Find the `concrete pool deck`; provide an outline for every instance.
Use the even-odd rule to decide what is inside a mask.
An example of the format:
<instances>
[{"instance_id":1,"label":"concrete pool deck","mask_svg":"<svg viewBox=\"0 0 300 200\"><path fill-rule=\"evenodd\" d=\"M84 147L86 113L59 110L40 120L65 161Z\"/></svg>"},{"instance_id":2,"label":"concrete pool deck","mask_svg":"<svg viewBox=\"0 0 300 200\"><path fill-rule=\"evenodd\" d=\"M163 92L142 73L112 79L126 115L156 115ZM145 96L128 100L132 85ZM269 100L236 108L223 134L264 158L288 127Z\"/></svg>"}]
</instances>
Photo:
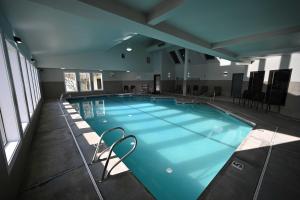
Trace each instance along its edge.
<instances>
[{"instance_id":1,"label":"concrete pool deck","mask_svg":"<svg viewBox=\"0 0 300 200\"><path fill-rule=\"evenodd\" d=\"M238 104L234 104L227 98L221 98L211 102L211 98L191 97L184 97L180 95L168 95L182 101L200 103L204 103L208 102L213 105L221 108L256 124L255 128L249 134L223 168L200 196L199 199L204 200L225 200L242 199L249 200L256 199L265 200L300 199L300 121L272 112L265 113L265 111L242 106ZM231 164L236 161L244 166L242 170L238 169ZM265 163L268 156L268 163Z\"/></svg>"},{"instance_id":2,"label":"concrete pool deck","mask_svg":"<svg viewBox=\"0 0 300 200\"><path fill-rule=\"evenodd\" d=\"M267 113L258 110L245 107L229 102L218 101L213 104L230 111L239 116L256 123L255 129L250 133L214 180L210 184L200 197L200 199L255 199L267 200L268 199L276 200L285 199L300 199L300 194L299 190L300 184L300 122L283 116L276 113ZM245 165L243 170L235 169L231 164L234 160ZM267 165L265 162L268 157Z\"/></svg>"},{"instance_id":3,"label":"concrete pool deck","mask_svg":"<svg viewBox=\"0 0 300 200\"><path fill-rule=\"evenodd\" d=\"M271 142L273 141L272 153L256 199L300 199L299 186L300 188L300 122L289 119L274 113L267 113L223 101L216 101L211 103L255 123L256 127L241 144L235 153L198 199L253 199L269 150ZM100 199L96 191L82 160L64 116L65 113L68 122L85 159L89 163L99 138L96 134L72 107L67 104L63 104L63 114L57 101L50 101L43 104L39 125L32 144L31 154L26 171L26 177L18 199ZM107 180L97 185L104 199L154 199L129 171L122 169L124 172L112 176ZM98 180L104 164L99 163L88 166L94 178ZM192 99L180 96L172 96L183 102L205 102L196 98ZM243 164L243 170L239 170L230 164L234 161ZM275 138L273 132L278 128Z\"/></svg>"},{"instance_id":4,"label":"concrete pool deck","mask_svg":"<svg viewBox=\"0 0 300 200\"><path fill-rule=\"evenodd\" d=\"M26 175L20 191L18 199L27 200L68 199L72 200L77 199L83 200L102 199L116 200L117 199L154 199L136 179L131 173L119 167L116 171L123 173L115 174L112 173L111 177L102 183L96 182L97 186L101 193L101 196L98 195L88 173L80 154L72 137L74 135L84 157L93 176L96 181L100 179L101 174L103 167L103 163L99 162L91 165L90 162L94 152L95 144L99 141L99 137L78 114L73 108L67 107L62 111L58 101L50 101L43 104L38 127L32 145L30 155L30 160L25 170ZM63 115L66 114L71 130L69 128Z\"/></svg>"}]
</instances>

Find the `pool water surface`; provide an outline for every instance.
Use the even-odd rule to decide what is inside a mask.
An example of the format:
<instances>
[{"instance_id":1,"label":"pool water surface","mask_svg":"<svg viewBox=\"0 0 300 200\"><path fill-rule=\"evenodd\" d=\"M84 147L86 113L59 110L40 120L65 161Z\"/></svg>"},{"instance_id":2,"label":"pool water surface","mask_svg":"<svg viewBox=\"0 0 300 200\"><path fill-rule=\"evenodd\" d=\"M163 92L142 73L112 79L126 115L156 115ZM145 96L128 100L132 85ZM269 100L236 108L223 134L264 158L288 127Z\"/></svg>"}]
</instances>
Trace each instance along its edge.
<instances>
[{"instance_id":1,"label":"pool water surface","mask_svg":"<svg viewBox=\"0 0 300 200\"><path fill-rule=\"evenodd\" d=\"M137 149L123 161L141 183L142 182L155 198L161 200L173 200L177 199L192 200L197 199L202 192L217 174L250 131L252 127L246 123L208 105L204 104L177 104L174 99L158 99L145 96L105 96L89 98L68 100L77 109L84 120L99 134L108 129L119 126L123 127L126 131L126 133L135 135L138 141ZM132 144L129 142L124 142L115 151L119 157L125 154ZM118 133L112 133L103 138L107 144L112 144L118 137Z\"/></svg>"}]
</instances>

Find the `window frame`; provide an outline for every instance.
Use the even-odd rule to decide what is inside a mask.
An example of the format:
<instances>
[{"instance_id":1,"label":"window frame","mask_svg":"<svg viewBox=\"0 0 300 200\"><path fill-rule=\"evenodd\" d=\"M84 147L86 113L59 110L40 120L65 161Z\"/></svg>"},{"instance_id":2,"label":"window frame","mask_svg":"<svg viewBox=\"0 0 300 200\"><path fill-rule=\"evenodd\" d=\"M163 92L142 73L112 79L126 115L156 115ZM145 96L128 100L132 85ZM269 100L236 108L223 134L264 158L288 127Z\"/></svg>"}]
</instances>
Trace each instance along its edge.
<instances>
[{"instance_id":1,"label":"window frame","mask_svg":"<svg viewBox=\"0 0 300 200\"><path fill-rule=\"evenodd\" d=\"M26 59L27 68L28 76L30 84L30 88L32 96L33 108L33 112L35 111L37 104L35 94L33 82L31 70L31 65L28 59Z\"/></svg>"},{"instance_id":2,"label":"window frame","mask_svg":"<svg viewBox=\"0 0 300 200\"><path fill-rule=\"evenodd\" d=\"M0 83L2 81L1 85L5 91L3 92L5 93L4 98L2 96L0 99L1 119L3 126L2 130L6 136L7 142L3 148L3 152L6 162L6 166L9 174L14 164L19 150L20 145L22 141L22 129L21 124L17 102L16 93L14 86L12 72L10 67L8 51L5 38L3 33L0 28L0 55L3 59L1 64L4 67L1 67L1 71L0 75L2 75ZM5 106L4 106L3 102L5 102ZM1 138L1 144L3 143Z\"/></svg>"},{"instance_id":3,"label":"window frame","mask_svg":"<svg viewBox=\"0 0 300 200\"><path fill-rule=\"evenodd\" d=\"M17 101L16 103L18 108L18 113L20 121L22 128L22 133L25 134L25 133L30 121L30 116L26 97L24 83L21 68L19 53L17 48L7 40L5 40L6 42L6 46L8 58L9 65L11 72L12 76L11 77Z\"/></svg>"},{"instance_id":4,"label":"window frame","mask_svg":"<svg viewBox=\"0 0 300 200\"><path fill-rule=\"evenodd\" d=\"M41 93L39 81L38 69L36 67L34 68L36 81L37 89L38 101L40 101L41 97Z\"/></svg>"},{"instance_id":5,"label":"window frame","mask_svg":"<svg viewBox=\"0 0 300 200\"><path fill-rule=\"evenodd\" d=\"M93 72L92 74L92 78L93 84L92 82L93 87L93 91L103 91L104 90L103 79L103 74L100 72ZM99 82L95 81L95 77L97 76L94 76L98 74L100 74L101 78L101 86L100 90L98 87L98 83ZM95 86L96 84L98 89L95 89Z\"/></svg>"},{"instance_id":6,"label":"window frame","mask_svg":"<svg viewBox=\"0 0 300 200\"><path fill-rule=\"evenodd\" d=\"M19 52L20 58L20 64L23 77L23 79L25 90L27 101L28 108L30 116L31 118L34 112L33 101L31 92L29 76L27 70L27 62L25 56L24 56L20 53Z\"/></svg>"},{"instance_id":7,"label":"window frame","mask_svg":"<svg viewBox=\"0 0 300 200\"><path fill-rule=\"evenodd\" d=\"M33 87L35 99L36 107L38 103L37 89L36 82L34 74L34 67L30 62L30 68L31 74L33 85Z\"/></svg>"},{"instance_id":8,"label":"window frame","mask_svg":"<svg viewBox=\"0 0 300 200\"><path fill-rule=\"evenodd\" d=\"M89 72L79 72L79 84L80 92L91 92L92 90L91 75L91 73ZM80 75L83 74L88 74L89 80L89 89L87 90L82 90L81 84L82 80L81 82L81 76Z\"/></svg>"},{"instance_id":9,"label":"window frame","mask_svg":"<svg viewBox=\"0 0 300 200\"><path fill-rule=\"evenodd\" d=\"M38 89L36 76L35 71L35 67L31 64L32 75L33 79L35 92L36 96L36 101L38 105L39 102Z\"/></svg>"},{"instance_id":10,"label":"window frame","mask_svg":"<svg viewBox=\"0 0 300 200\"><path fill-rule=\"evenodd\" d=\"M64 71L63 76L64 74L64 79L65 93L75 93L79 91L78 89L77 74L76 72L72 71ZM75 82L76 86L75 84L76 90L77 91L69 91L67 90L66 79L65 80L66 74L69 74L67 73L71 74L75 74L74 78L75 76Z\"/></svg>"},{"instance_id":11,"label":"window frame","mask_svg":"<svg viewBox=\"0 0 300 200\"><path fill-rule=\"evenodd\" d=\"M0 132L1 136L1 140L4 147L5 147L8 142L4 127L4 122L3 124L1 109L0 110L0 130L1 134Z\"/></svg>"}]
</instances>

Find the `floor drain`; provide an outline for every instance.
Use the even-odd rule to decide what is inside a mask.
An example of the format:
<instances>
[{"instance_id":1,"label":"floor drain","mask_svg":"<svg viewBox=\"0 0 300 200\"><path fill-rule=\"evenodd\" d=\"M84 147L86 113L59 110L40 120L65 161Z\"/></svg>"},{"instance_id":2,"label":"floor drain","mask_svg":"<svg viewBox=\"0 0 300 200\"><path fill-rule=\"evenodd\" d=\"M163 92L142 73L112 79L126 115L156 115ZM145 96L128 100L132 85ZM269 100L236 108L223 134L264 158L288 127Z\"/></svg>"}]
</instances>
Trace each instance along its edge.
<instances>
[{"instance_id":1,"label":"floor drain","mask_svg":"<svg viewBox=\"0 0 300 200\"><path fill-rule=\"evenodd\" d=\"M173 173L173 169L172 168L168 168L167 167L166 172L170 174Z\"/></svg>"},{"instance_id":2,"label":"floor drain","mask_svg":"<svg viewBox=\"0 0 300 200\"><path fill-rule=\"evenodd\" d=\"M231 164L233 167L239 170L243 170L244 166L243 164L237 161L233 161Z\"/></svg>"}]
</instances>

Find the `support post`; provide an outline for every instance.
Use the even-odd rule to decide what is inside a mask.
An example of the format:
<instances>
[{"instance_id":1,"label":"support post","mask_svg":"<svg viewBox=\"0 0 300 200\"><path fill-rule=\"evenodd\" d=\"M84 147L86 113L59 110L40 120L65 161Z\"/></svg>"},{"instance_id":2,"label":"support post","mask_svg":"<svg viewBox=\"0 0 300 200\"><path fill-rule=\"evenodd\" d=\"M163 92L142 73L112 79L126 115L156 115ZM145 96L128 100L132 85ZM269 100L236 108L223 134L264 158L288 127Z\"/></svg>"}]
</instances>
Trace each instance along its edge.
<instances>
[{"instance_id":1,"label":"support post","mask_svg":"<svg viewBox=\"0 0 300 200\"><path fill-rule=\"evenodd\" d=\"M185 49L185 55L184 64L184 68L183 72L184 70L183 74L184 72L183 77L183 88L182 86L183 92L183 96L186 96L187 84L187 77L189 61L189 50L187 49Z\"/></svg>"}]
</instances>

